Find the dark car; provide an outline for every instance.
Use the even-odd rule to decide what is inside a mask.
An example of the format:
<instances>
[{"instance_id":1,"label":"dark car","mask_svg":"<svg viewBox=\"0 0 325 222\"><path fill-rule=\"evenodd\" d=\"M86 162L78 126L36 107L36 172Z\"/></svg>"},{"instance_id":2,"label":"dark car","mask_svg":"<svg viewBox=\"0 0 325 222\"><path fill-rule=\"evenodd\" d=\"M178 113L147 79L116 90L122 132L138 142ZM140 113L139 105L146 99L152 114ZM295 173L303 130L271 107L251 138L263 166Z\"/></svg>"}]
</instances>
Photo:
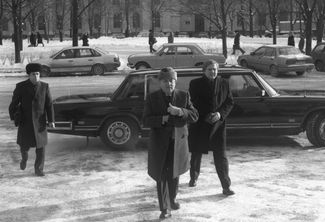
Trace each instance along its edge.
<instances>
[{"instance_id":1,"label":"dark car","mask_svg":"<svg viewBox=\"0 0 325 222\"><path fill-rule=\"evenodd\" d=\"M310 142L317 147L325 145L325 91L279 92L273 88L257 73L249 69L230 67L220 68L219 75L229 81L235 103L234 107L227 121L227 131L229 135L235 136L247 134L268 136L281 135L295 135L305 131ZM113 148L131 147L135 145L139 138L148 135L149 129L143 127L141 123L145 99L147 94L159 89L159 83L157 77L159 70L150 70L146 71L135 71L129 74L112 95L100 94L77 95L60 97L54 100L54 105L56 121L56 129L50 129L51 132L87 136L99 136L106 145ZM177 88L187 90L191 80L202 76L202 70L198 68L188 68L186 69L176 69L178 73Z\"/></svg>"},{"instance_id":2,"label":"dark car","mask_svg":"<svg viewBox=\"0 0 325 222\"><path fill-rule=\"evenodd\" d=\"M325 42L321 43L320 43L315 46L311 53L311 55L313 59L315 66L316 70L319 71L325 71Z\"/></svg>"}]
</instances>

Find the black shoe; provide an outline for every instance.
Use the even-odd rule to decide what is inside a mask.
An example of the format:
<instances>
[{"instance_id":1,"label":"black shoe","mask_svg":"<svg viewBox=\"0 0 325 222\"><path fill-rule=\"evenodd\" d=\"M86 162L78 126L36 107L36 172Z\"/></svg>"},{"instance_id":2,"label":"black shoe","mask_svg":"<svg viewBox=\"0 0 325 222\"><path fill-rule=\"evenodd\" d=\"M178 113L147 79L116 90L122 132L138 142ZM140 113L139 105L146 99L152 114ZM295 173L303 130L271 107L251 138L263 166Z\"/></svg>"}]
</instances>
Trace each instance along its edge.
<instances>
[{"instance_id":1,"label":"black shoe","mask_svg":"<svg viewBox=\"0 0 325 222\"><path fill-rule=\"evenodd\" d=\"M159 218L160 219L166 219L171 217L172 216L169 210L163 210L160 215Z\"/></svg>"},{"instance_id":2,"label":"black shoe","mask_svg":"<svg viewBox=\"0 0 325 222\"><path fill-rule=\"evenodd\" d=\"M178 202L174 201L172 202L171 203L171 208L172 210L176 210L180 209L180 204Z\"/></svg>"},{"instance_id":3,"label":"black shoe","mask_svg":"<svg viewBox=\"0 0 325 222\"><path fill-rule=\"evenodd\" d=\"M35 171L36 176L40 176L41 177L46 175L42 172L44 171L36 170Z\"/></svg>"},{"instance_id":4,"label":"black shoe","mask_svg":"<svg viewBox=\"0 0 325 222\"><path fill-rule=\"evenodd\" d=\"M197 184L197 180L193 179L192 178L189 182L189 187L196 187Z\"/></svg>"},{"instance_id":5,"label":"black shoe","mask_svg":"<svg viewBox=\"0 0 325 222\"><path fill-rule=\"evenodd\" d=\"M27 161L25 160L21 160L20 164L20 168L21 170L25 170L26 169L26 165Z\"/></svg>"},{"instance_id":6,"label":"black shoe","mask_svg":"<svg viewBox=\"0 0 325 222\"><path fill-rule=\"evenodd\" d=\"M235 194L235 192L230 189L224 189L222 193L227 196L230 196Z\"/></svg>"}]
</instances>

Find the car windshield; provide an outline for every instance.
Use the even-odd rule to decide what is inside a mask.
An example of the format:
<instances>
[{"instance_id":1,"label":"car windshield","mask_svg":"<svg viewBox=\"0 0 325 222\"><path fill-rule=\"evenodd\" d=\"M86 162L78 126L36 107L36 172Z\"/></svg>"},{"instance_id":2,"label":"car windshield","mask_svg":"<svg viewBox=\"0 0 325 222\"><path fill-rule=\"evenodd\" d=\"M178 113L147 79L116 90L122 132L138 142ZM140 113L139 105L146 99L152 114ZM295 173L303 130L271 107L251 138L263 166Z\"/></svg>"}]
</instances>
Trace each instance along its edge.
<instances>
[{"instance_id":1,"label":"car windshield","mask_svg":"<svg viewBox=\"0 0 325 222\"><path fill-rule=\"evenodd\" d=\"M285 48L279 48L279 55L296 55L301 53L297 48L293 47L287 47Z\"/></svg>"}]
</instances>

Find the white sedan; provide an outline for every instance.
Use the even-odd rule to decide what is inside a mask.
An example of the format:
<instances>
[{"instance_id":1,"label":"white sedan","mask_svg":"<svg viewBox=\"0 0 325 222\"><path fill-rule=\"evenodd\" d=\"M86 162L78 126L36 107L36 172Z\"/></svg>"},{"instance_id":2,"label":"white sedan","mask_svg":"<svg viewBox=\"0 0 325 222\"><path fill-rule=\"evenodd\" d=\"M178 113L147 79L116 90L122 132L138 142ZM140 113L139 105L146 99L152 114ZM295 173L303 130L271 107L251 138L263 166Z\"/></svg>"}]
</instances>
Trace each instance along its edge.
<instances>
[{"instance_id":1,"label":"white sedan","mask_svg":"<svg viewBox=\"0 0 325 222\"><path fill-rule=\"evenodd\" d=\"M89 73L95 75L101 75L105 73L103 72L116 70L120 65L120 61L119 57L115 54L106 52L101 49L94 47L81 47L70 47L64 48L49 57L33 61L33 62L42 64L42 76L48 76L52 73Z\"/></svg>"}]
</instances>

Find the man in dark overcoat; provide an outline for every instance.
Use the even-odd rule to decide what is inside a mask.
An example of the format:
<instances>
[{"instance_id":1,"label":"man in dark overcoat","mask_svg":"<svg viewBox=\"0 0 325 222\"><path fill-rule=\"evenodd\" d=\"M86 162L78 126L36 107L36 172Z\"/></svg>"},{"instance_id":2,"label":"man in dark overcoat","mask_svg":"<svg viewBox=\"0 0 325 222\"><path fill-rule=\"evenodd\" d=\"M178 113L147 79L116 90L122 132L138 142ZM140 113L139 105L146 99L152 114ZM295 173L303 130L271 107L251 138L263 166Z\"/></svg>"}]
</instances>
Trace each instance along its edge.
<instances>
[{"instance_id":1,"label":"man in dark overcoat","mask_svg":"<svg viewBox=\"0 0 325 222\"><path fill-rule=\"evenodd\" d=\"M173 68L168 67L161 70L158 77L161 89L148 95L145 103L144 114L144 125L151 128L148 155L148 174L157 182L157 189L160 211L160 219L164 219L171 216L171 209L176 210L181 206L176 201L176 197L178 190L179 176L189 170L188 132L187 123L192 123L196 121L198 117L197 111L193 106L188 92L175 89L177 74Z\"/></svg>"},{"instance_id":2,"label":"man in dark overcoat","mask_svg":"<svg viewBox=\"0 0 325 222\"><path fill-rule=\"evenodd\" d=\"M218 70L219 66L217 62L213 60L209 60L204 63L203 68L204 75L200 78L195 79L190 82L189 90L192 102L194 106L199 112L199 118L197 122L190 125L189 130L189 147L191 154L191 160L190 177L189 187L195 187L199 176L202 154L207 154L209 150L214 152L213 153L215 167L223 189L223 194L228 195L235 194L230 188L231 181L229 177L228 162L226 155L226 119L234 104L228 81L222 78L218 77Z\"/></svg>"},{"instance_id":3,"label":"man in dark overcoat","mask_svg":"<svg viewBox=\"0 0 325 222\"><path fill-rule=\"evenodd\" d=\"M156 51L153 47L153 46L157 41L155 37L154 38L154 34L152 30L149 30L149 36L148 40L150 53L156 52Z\"/></svg>"},{"instance_id":4,"label":"man in dark overcoat","mask_svg":"<svg viewBox=\"0 0 325 222\"><path fill-rule=\"evenodd\" d=\"M41 64L35 63L31 63L26 66L26 71L29 76L27 80L17 83L15 90L14 89L12 100L9 109L10 119L15 121L15 123L18 127L17 139L17 143L20 147L22 159L20 165L21 170L25 170L28 158L28 152L31 147L36 147L36 158L34 166L36 176L44 176L43 167L44 169L45 147L48 139L47 134L47 121L49 127L53 128L55 127L54 120L54 114L51 96L49 86L47 83L40 81Z\"/></svg>"}]
</instances>

